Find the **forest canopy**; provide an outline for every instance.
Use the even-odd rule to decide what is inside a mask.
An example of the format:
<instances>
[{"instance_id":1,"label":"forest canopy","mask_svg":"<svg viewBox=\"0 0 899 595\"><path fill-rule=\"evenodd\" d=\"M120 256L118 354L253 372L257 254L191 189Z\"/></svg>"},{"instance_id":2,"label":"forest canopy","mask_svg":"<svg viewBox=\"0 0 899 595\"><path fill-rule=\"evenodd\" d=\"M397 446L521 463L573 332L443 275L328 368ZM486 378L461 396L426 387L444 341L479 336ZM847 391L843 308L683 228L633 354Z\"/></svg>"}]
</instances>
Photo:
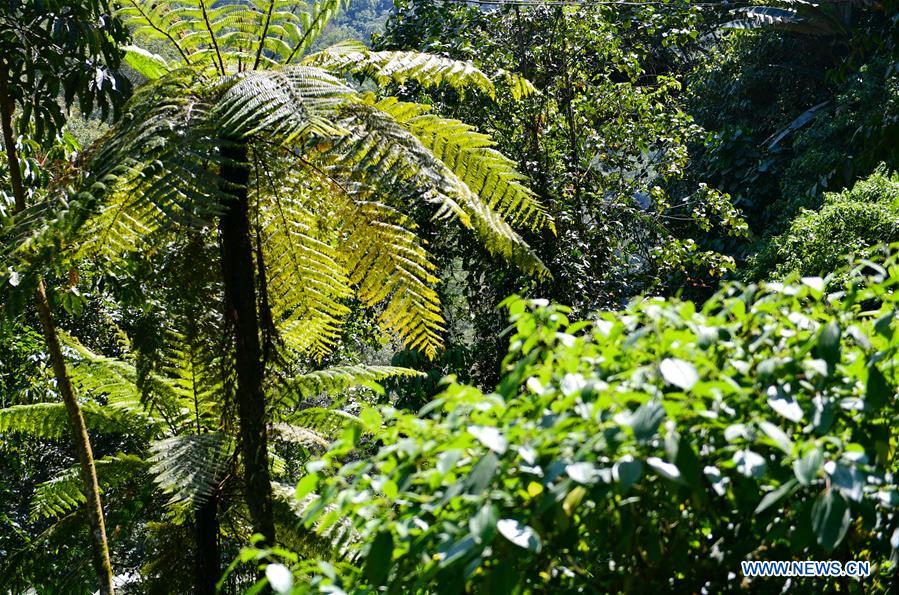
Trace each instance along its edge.
<instances>
[{"instance_id":1,"label":"forest canopy","mask_svg":"<svg viewBox=\"0 0 899 595\"><path fill-rule=\"evenodd\" d=\"M899 71L899 13L895 1L599 2L519 0L14 0L0 7L0 589L9 593L461 593L893 591L899 557L897 438L899 419ZM746 569L754 562L821 563L812 575L755 576Z\"/></svg>"}]
</instances>

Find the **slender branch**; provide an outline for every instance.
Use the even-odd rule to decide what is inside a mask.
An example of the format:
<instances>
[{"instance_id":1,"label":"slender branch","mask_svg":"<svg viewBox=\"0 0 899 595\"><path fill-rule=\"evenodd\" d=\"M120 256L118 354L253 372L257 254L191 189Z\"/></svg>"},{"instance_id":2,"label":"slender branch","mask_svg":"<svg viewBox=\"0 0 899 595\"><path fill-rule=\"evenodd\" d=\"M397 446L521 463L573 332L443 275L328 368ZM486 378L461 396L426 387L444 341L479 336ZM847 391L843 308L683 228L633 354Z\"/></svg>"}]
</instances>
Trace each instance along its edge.
<instances>
[{"instance_id":1,"label":"slender branch","mask_svg":"<svg viewBox=\"0 0 899 595\"><path fill-rule=\"evenodd\" d=\"M217 40L210 23L204 0L199 1L206 28L209 34L210 39L218 60L220 71L222 76L227 75L221 52L218 45Z\"/></svg>"},{"instance_id":2,"label":"slender branch","mask_svg":"<svg viewBox=\"0 0 899 595\"><path fill-rule=\"evenodd\" d=\"M275 3L276 0L271 0L268 10L264 27L260 35L259 42L252 70L256 70L259 66L266 39L269 29Z\"/></svg>"},{"instance_id":3,"label":"slender branch","mask_svg":"<svg viewBox=\"0 0 899 595\"><path fill-rule=\"evenodd\" d=\"M131 0L130 4L136 9L147 24L153 29L164 36L172 43L184 60L187 65L191 65L191 61L186 53L178 42L168 31L162 28L154 22L151 18L135 0Z\"/></svg>"}]
</instances>

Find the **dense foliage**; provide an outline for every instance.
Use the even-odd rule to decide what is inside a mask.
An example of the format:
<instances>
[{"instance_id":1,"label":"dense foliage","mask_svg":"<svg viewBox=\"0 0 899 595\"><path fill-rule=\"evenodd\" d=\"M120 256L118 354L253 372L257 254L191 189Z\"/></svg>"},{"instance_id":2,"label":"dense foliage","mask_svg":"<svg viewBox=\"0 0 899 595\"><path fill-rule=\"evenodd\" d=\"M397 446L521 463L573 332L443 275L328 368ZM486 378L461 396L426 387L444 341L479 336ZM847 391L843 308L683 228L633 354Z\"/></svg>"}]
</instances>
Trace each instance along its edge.
<instances>
[{"instance_id":1,"label":"dense foliage","mask_svg":"<svg viewBox=\"0 0 899 595\"><path fill-rule=\"evenodd\" d=\"M384 442L373 456L355 461L356 436L345 437L324 457L309 464L297 487L305 525L343 545L344 556L331 564L294 558L299 592L331 585L349 591L383 586L397 592L575 592L617 592L648 588L681 592L737 590L743 578L734 572L742 559L869 559L874 566L867 588L885 588L894 574L899 548L894 456L899 329L895 317L899 268L894 257L881 264L860 264L843 287L816 276L784 283L726 287L701 306L680 301L639 300L623 311L602 313L590 321L570 321L567 308L515 297L506 301L514 330L501 381L493 393L453 382L418 415L389 408L367 414ZM826 586L817 580L795 586Z\"/></svg>"},{"instance_id":2,"label":"dense foliage","mask_svg":"<svg viewBox=\"0 0 899 595\"><path fill-rule=\"evenodd\" d=\"M14 0L0 5L0 589L12 593L325 592L457 593L893 591L899 556L897 468L899 223L897 6L894 1L584 2L417 0ZM870 561L868 577L748 578L742 561Z\"/></svg>"}]
</instances>

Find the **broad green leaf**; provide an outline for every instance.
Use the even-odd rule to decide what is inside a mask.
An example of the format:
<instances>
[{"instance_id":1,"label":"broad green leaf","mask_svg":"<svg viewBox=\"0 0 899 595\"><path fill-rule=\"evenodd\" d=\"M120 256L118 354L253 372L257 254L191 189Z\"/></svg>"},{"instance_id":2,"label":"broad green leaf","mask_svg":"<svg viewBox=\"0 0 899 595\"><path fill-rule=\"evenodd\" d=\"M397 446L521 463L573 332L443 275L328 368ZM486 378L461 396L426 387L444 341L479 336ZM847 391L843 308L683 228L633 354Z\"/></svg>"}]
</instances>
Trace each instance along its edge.
<instances>
[{"instance_id":1,"label":"broad green leaf","mask_svg":"<svg viewBox=\"0 0 899 595\"><path fill-rule=\"evenodd\" d=\"M759 424L760 429L786 454L791 454L793 445L791 440L781 428L767 421L760 421Z\"/></svg>"},{"instance_id":2,"label":"broad green leaf","mask_svg":"<svg viewBox=\"0 0 899 595\"><path fill-rule=\"evenodd\" d=\"M637 409L630 418L629 422L635 437L638 442L646 442L655 436L659 426L665 417L665 411L662 405L656 401L651 401L646 403Z\"/></svg>"},{"instance_id":3,"label":"broad green leaf","mask_svg":"<svg viewBox=\"0 0 899 595\"><path fill-rule=\"evenodd\" d=\"M851 522L850 510L845 500L835 490L827 490L817 497L811 511L811 517L812 527L818 544L828 550L833 550L843 539Z\"/></svg>"},{"instance_id":4,"label":"broad green leaf","mask_svg":"<svg viewBox=\"0 0 899 595\"><path fill-rule=\"evenodd\" d=\"M504 454L508 446L508 441L497 428L489 426L473 426L468 426L467 431L488 448L500 454Z\"/></svg>"},{"instance_id":5,"label":"broad green leaf","mask_svg":"<svg viewBox=\"0 0 899 595\"><path fill-rule=\"evenodd\" d=\"M534 529L527 525L525 525L514 519L502 519L497 522L497 529L501 535L514 544L524 549L535 552L540 552L542 545L540 537Z\"/></svg>"},{"instance_id":6,"label":"broad green leaf","mask_svg":"<svg viewBox=\"0 0 899 595\"><path fill-rule=\"evenodd\" d=\"M755 514L759 514L771 507L777 504L782 500L792 494L798 486L798 483L796 479L791 479L776 489L766 494L755 509Z\"/></svg>"},{"instance_id":7,"label":"broad green leaf","mask_svg":"<svg viewBox=\"0 0 899 595\"><path fill-rule=\"evenodd\" d=\"M650 457L645 461L654 471L663 477L672 481L681 482L681 475L679 470L676 465L667 462L657 457Z\"/></svg>"},{"instance_id":8,"label":"broad green leaf","mask_svg":"<svg viewBox=\"0 0 899 595\"><path fill-rule=\"evenodd\" d=\"M699 380L699 375L694 365L689 362L675 358L665 358L660 365L660 371L663 377L668 383L678 387L685 391L689 391Z\"/></svg>"},{"instance_id":9,"label":"broad green leaf","mask_svg":"<svg viewBox=\"0 0 899 595\"><path fill-rule=\"evenodd\" d=\"M472 536L477 544L488 543L494 538L496 533L499 514L498 508L491 503L486 503L469 521L469 528Z\"/></svg>"},{"instance_id":10,"label":"broad green leaf","mask_svg":"<svg viewBox=\"0 0 899 595\"><path fill-rule=\"evenodd\" d=\"M800 406L793 395L786 393L782 386L773 386L768 389L768 403L771 408L780 415L789 420L797 423L803 420L804 414Z\"/></svg>"},{"instance_id":11,"label":"broad green leaf","mask_svg":"<svg viewBox=\"0 0 899 595\"><path fill-rule=\"evenodd\" d=\"M297 500L301 500L314 491L318 485L319 477L315 474L307 474L298 483L295 492L295 497Z\"/></svg>"},{"instance_id":12,"label":"broad green leaf","mask_svg":"<svg viewBox=\"0 0 899 595\"><path fill-rule=\"evenodd\" d=\"M575 481L582 484L591 484L597 482L597 469L592 463L586 462L581 462L567 465L565 469L569 477Z\"/></svg>"},{"instance_id":13,"label":"broad green leaf","mask_svg":"<svg viewBox=\"0 0 899 595\"><path fill-rule=\"evenodd\" d=\"M628 456L618 461L613 467L613 477L619 484L622 491L625 492L638 481L642 474L643 465L641 461Z\"/></svg>"},{"instance_id":14,"label":"broad green leaf","mask_svg":"<svg viewBox=\"0 0 899 595\"><path fill-rule=\"evenodd\" d=\"M766 461L761 455L751 450L745 449L736 452L733 457L733 461L736 466L738 472L747 477L751 477L759 478L764 474L766 467Z\"/></svg>"},{"instance_id":15,"label":"broad green leaf","mask_svg":"<svg viewBox=\"0 0 899 595\"><path fill-rule=\"evenodd\" d=\"M388 531L380 531L372 542L367 555L365 562L364 570L366 578L374 585L382 585L389 574L393 552L393 539L392 534Z\"/></svg>"},{"instance_id":16,"label":"broad green leaf","mask_svg":"<svg viewBox=\"0 0 899 595\"><path fill-rule=\"evenodd\" d=\"M290 593L293 587L293 576L290 570L282 564L278 563L273 563L266 566L265 575L273 591L279 594L285 594Z\"/></svg>"},{"instance_id":17,"label":"broad green leaf","mask_svg":"<svg viewBox=\"0 0 899 595\"><path fill-rule=\"evenodd\" d=\"M802 485L806 486L810 485L815 478L823 463L823 453L817 447L804 456L794 461L793 465L794 473L797 479Z\"/></svg>"},{"instance_id":18,"label":"broad green leaf","mask_svg":"<svg viewBox=\"0 0 899 595\"><path fill-rule=\"evenodd\" d=\"M817 352L819 357L827 362L831 373L833 373L834 367L840 358L840 349L841 329L838 322L832 320L822 328L818 336L817 347Z\"/></svg>"}]
</instances>

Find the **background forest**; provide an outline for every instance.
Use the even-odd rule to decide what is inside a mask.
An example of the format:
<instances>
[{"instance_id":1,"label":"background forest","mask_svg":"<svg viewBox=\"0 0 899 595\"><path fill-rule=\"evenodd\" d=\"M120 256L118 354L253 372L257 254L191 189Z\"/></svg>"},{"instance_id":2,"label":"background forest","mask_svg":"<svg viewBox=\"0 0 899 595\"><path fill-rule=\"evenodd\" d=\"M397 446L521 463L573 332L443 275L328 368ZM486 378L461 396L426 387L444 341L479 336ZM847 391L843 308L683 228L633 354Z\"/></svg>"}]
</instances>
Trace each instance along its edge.
<instances>
[{"instance_id":1,"label":"background forest","mask_svg":"<svg viewBox=\"0 0 899 595\"><path fill-rule=\"evenodd\" d=\"M0 5L0 588L7 593L546 593L783 591L894 592L899 558L899 320L899 11L894 0L783 0L767 2L460 0L11 0ZM869 577L753 578L742 575L740 562L756 560L870 561Z\"/></svg>"}]
</instances>

